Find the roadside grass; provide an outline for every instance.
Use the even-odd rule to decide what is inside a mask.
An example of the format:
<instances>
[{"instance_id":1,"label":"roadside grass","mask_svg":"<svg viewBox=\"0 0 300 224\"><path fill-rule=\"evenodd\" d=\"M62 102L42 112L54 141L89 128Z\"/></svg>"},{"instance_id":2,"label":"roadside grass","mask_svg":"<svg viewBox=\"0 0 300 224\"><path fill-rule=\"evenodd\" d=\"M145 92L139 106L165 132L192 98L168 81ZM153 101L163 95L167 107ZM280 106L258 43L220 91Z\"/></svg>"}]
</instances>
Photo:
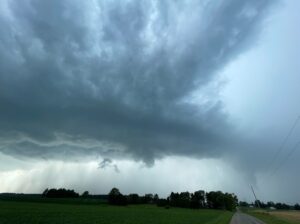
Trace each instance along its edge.
<instances>
[{"instance_id":1,"label":"roadside grass","mask_svg":"<svg viewBox=\"0 0 300 224\"><path fill-rule=\"evenodd\" d=\"M147 223L156 224L229 224L233 213L227 211L203 209L199 210L176 208L165 209L154 205L141 205L121 207L104 204L93 205L81 204L66 204L44 203L0 201L0 224L7 224L25 223L36 224L62 224L80 224L91 223L95 224L99 223L112 224L149 224Z\"/></svg>"}]
</instances>

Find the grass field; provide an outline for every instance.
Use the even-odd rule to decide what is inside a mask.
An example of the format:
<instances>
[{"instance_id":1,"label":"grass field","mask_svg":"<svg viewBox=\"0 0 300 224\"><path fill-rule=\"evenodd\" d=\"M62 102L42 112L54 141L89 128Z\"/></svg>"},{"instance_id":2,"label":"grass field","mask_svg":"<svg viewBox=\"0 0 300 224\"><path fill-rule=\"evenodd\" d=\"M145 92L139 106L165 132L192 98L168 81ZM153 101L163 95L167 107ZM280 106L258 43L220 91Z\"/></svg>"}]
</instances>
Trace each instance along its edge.
<instances>
[{"instance_id":1,"label":"grass field","mask_svg":"<svg viewBox=\"0 0 300 224\"><path fill-rule=\"evenodd\" d=\"M300 223L300 212L298 211L273 211L268 213L279 218L285 219L291 221L295 222Z\"/></svg>"},{"instance_id":2,"label":"grass field","mask_svg":"<svg viewBox=\"0 0 300 224\"><path fill-rule=\"evenodd\" d=\"M254 216L265 222L267 224L300 224L300 212L296 211L273 211L269 212L265 211L251 211L253 212L248 212L249 214Z\"/></svg>"},{"instance_id":3,"label":"grass field","mask_svg":"<svg viewBox=\"0 0 300 224\"><path fill-rule=\"evenodd\" d=\"M62 223L67 224L81 224L90 223L95 224L99 223L104 224L155 224L161 223L162 224L216 224L228 224L231 218L233 213L224 211L210 210L198 210L174 208L167 209L150 205L142 205L121 207L105 205L106 204L94 205L63 204L47 203L19 202L4 201L0 201L0 224L14 224L18 223L27 224L58 224Z\"/></svg>"}]
</instances>

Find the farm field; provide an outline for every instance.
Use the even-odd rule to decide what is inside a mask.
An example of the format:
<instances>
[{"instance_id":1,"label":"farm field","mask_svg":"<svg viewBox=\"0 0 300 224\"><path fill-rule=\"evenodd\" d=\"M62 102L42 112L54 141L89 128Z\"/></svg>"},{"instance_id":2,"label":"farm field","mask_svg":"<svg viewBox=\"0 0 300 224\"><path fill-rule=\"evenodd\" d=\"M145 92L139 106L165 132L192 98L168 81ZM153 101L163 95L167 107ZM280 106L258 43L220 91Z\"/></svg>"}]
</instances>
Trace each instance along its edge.
<instances>
[{"instance_id":1,"label":"farm field","mask_svg":"<svg viewBox=\"0 0 300 224\"><path fill-rule=\"evenodd\" d=\"M270 212L268 213L279 218L285 219L291 221L295 222L300 223L300 212L298 211L272 211L274 212Z\"/></svg>"},{"instance_id":2,"label":"farm field","mask_svg":"<svg viewBox=\"0 0 300 224\"><path fill-rule=\"evenodd\" d=\"M300 212L298 211L251 211L253 212L248 212L249 214L254 216L260 219L266 223L267 224L300 224Z\"/></svg>"},{"instance_id":3,"label":"farm field","mask_svg":"<svg viewBox=\"0 0 300 224\"><path fill-rule=\"evenodd\" d=\"M62 223L67 224L86 224L91 223L95 224L99 223L112 224L144 224L148 223L155 224L169 224L167 223L178 224L228 224L233 214L232 212L216 210L198 210L175 208L166 209L152 205L134 205L123 207L112 206L104 204L95 205L91 205L44 203L22 202L0 201L0 223L3 224L27 223L34 224L48 224L53 223L58 224Z\"/></svg>"}]
</instances>

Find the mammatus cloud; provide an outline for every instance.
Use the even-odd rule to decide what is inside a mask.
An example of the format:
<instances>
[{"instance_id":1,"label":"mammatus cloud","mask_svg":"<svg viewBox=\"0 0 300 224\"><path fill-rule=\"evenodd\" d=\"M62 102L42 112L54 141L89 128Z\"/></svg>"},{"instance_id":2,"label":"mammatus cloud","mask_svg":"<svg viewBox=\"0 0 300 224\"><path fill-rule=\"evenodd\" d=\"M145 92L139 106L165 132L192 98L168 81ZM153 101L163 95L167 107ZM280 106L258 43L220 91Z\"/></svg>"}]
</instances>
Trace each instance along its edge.
<instances>
[{"instance_id":1,"label":"mammatus cloud","mask_svg":"<svg viewBox=\"0 0 300 224\"><path fill-rule=\"evenodd\" d=\"M2 1L0 9L0 124L0 149L3 153L15 156L64 159L102 155L110 157L126 157L144 161L151 165L155 159L168 155L207 156L216 156L232 147L230 141L236 137L234 126L229 122L221 101L208 97L203 90L211 81L216 79L216 73L230 61L250 47L259 30L259 26L272 1L264 0L241 1L237 0L211 1L147 1L95 1L91 2L67 0L43 1L26 0L28 1ZM196 91L200 100L196 104L191 98Z\"/></svg>"}]
</instances>

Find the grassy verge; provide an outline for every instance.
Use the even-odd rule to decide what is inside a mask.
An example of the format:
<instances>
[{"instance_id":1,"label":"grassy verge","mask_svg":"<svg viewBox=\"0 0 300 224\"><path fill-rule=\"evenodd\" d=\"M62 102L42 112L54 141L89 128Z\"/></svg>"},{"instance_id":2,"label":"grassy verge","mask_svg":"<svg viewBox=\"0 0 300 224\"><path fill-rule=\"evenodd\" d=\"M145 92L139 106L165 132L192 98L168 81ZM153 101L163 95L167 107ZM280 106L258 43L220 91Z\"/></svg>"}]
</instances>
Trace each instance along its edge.
<instances>
[{"instance_id":1,"label":"grassy verge","mask_svg":"<svg viewBox=\"0 0 300 224\"><path fill-rule=\"evenodd\" d=\"M3 224L27 223L34 224L41 223L46 224L50 223L61 224L59 223L74 224L80 223L82 224L89 223L98 224L96 223L115 224L144 224L148 223L155 224L200 224L227 224L229 223L233 213L219 210L198 210L174 208L167 209L149 205L143 205L120 207L111 206L103 204L97 205L90 205L42 203L16 202L0 201L0 223Z\"/></svg>"}]
</instances>

